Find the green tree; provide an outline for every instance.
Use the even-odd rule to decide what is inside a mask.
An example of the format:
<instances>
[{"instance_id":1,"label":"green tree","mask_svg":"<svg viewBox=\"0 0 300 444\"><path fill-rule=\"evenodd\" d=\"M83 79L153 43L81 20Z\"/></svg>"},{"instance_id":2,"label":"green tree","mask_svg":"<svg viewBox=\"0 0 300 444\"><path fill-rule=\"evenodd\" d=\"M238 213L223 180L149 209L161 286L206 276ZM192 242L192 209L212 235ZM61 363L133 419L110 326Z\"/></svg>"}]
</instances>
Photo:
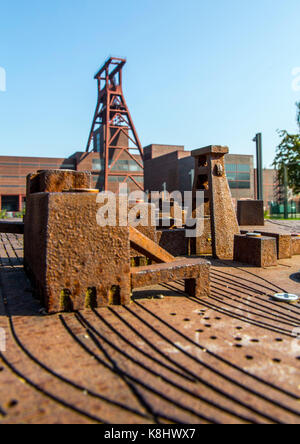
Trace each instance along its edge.
<instances>
[{"instance_id":1,"label":"green tree","mask_svg":"<svg viewBox=\"0 0 300 444\"><path fill-rule=\"evenodd\" d=\"M281 141L278 147L277 147L275 159L273 165L278 171L279 176L279 180L283 185L284 179L284 165L288 165L288 186L292 189L294 194L300 194L300 102L296 103L297 109L297 121L299 128L299 134L290 134L285 130L279 131L279 136L281 137Z\"/></svg>"}]
</instances>

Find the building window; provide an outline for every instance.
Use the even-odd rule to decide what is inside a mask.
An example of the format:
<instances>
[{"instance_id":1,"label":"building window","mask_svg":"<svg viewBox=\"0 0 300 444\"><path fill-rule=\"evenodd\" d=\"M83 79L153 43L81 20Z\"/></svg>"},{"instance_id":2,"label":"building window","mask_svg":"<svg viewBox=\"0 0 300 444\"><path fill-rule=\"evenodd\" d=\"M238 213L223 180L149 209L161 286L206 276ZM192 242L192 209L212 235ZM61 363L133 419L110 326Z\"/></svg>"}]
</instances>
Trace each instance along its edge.
<instances>
[{"instance_id":1,"label":"building window","mask_svg":"<svg viewBox=\"0 0 300 444\"><path fill-rule=\"evenodd\" d=\"M240 172L246 172L250 173L250 165L244 164L238 164L237 166L237 170Z\"/></svg>"},{"instance_id":2,"label":"building window","mask_svg":"<svg viewBox=\"0 0 300 444\"><path fill-rule=\"evenodd\" d=\"M137 172L142 171L142 169L139 165L138 163L137 163L133 160L126 160L120 159L122 160L118 160L112 168L113 171L132 171Z\"/></svg>"},{"instance_id":3,"label":"building window","mask_svg":"<svg viewBox=\"0 0 300 444\"><path fill-rule=\"evenodd\" d=\"M126 180L126 176L109 176L108 179L109 182L122 182L120 183L124 182L125 178Z\"/></svg>"},{"instance_id":4,"label":"building window","mask_svg":"<svg viewBox=\"0 0 300 444\"><path fill-rule=\"evenodd\" d=\"M250 165L244 164L226 164L225 169L226 167L227 178L231 189L251 189L250 169Z\"/></svg>"},{"instance_id":5,"label":"building window","mask_svg":"<svg viewBox=\"0 0 300 444\"><path fill-rule=\"evenodd\" d=\"M92 162L92 169L95 171L100 171L104 170L104 160L102 159L93 159Z\"/></svg>"},{"instance_id":6,"label":"building window","mask_svg":"<svg viewBox=\"0 0 300 444\"><path fill-rule=\"evenodd\" d=\"M235 164L226 164L226 171L231 172L235 172L237 169L237 165Z\"/></svg>"},{"instance_id":7,"label":"building window","mask_svg":"<svg viewBox=\"0 0 300 444\"><path fill-rule=\"evenodd\" d=\"M1 198L1 202L2 210L5 210L11 212L15 212L19 211L19 196L6 196L2 195Z\"/></svg>"},{"instance_id":8,"label":"building window","mask_svg":"<svg viewBox=\"0 0 300 444\"><path fill-rule=\"evenodd\" d=\"M144 183L144 177L142 176L136 176L132 175L132 177L136 182L140 183Z\"/></svg>"},{"instance_id":9,"label":"building window","mask_svg":"<svg viewBox=\"0 0 300 444\"><path fill-rule=\"evenodd\" d=\"M19 175L21 176L12 176L4 175L0 175L0 178L9 178L14 179L25 178L28 176Z\"/></svg>"}]
</instances>

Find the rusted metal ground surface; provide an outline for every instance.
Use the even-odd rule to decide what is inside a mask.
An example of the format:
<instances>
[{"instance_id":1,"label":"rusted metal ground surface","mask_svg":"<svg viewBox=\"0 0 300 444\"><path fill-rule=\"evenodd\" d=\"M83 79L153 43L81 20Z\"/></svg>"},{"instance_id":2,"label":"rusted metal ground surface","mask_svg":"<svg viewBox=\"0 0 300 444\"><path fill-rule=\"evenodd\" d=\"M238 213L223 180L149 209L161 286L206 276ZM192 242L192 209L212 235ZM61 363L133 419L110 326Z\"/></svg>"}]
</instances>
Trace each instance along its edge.
<instances>
[{"instance_id":1,"label":"rusted metal ground surface","mask_svg":"<svg viewBox=\"0 0 300 444\"><path fill-rule=\"evenodd\" d=\"M264 226L260 226L252 227L254 226L244 227L245 226L239 227L243 230L247 230L247 229L252 232L254 230L261 229L262 231L266 231L280 233L300 233L300 220L288 220L290 221L284 220L265 220L265 224Z\"/></svg>"},{"instance_id":2,"label":"rusted metal ground surface","mask_svg":"<svg viewBox=\"0 0 300 444\"><path fill-rule=\"evenodd\" d=\"M181 282L135 293L135 301L128 307L114 307L69 314L41 316L22 267L22 236L0 234L1 280L0 311L0 326L6 333L6 351L1 353L0 366L0 423L174 423L300 423L300 336L300 305L281 305L270 300L271 295L282 289L298 293L300 284L296 277L300 269L300 256L279 261L280 265L266 270L247 267L236 268L238 264L215 261L212 268L212 295L201 300L182 294L183 286ZM163 293L164 299L154 298Z\"/></svg>"}]
</instances>

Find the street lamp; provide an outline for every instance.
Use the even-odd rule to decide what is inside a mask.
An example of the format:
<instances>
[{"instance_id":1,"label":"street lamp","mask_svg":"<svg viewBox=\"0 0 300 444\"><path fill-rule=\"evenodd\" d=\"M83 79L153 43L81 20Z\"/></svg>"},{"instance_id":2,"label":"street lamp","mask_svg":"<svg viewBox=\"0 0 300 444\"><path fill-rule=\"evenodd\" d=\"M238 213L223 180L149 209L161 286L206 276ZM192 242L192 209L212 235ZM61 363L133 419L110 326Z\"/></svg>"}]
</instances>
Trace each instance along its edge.
<instances>
[{"instance_id":1,"label":"street lamp","mask_svg":"<svg viewBox=\"0 0 300 444\"><path fill-rule=\"evenodd\" d=\"M256 144L256 150L257 170L257 200L264 200L263 189L263 170L262 149L262 134L258 133L253 140Z\"/></svg>"}]
</instances>

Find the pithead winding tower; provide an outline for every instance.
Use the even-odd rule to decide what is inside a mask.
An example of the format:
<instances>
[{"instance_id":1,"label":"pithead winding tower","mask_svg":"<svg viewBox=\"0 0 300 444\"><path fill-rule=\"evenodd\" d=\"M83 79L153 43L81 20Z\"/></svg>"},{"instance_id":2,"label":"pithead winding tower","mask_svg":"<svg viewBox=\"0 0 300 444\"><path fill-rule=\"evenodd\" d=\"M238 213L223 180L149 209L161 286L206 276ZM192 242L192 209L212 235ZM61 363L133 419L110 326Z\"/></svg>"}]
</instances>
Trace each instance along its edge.
<instances>
[{"instance_id":1,"label":"pithead winding tower","mask_svg":"<svg viewBox=\"0 0 300 444\"><path fill-rule=\"evenodd\" d=\"M144 174L143 159L143 150L123 94L122 83L122 71L127 59L123 59L111 57L105 63L95 76L98 83L98 98L95 112L86 150L87 152L91 151L91 146L93 141L93 151L99 152L104 174L104 178L103 187L106 192L108 189L108 182L113 180L123 183L133 182L137 188L143 190L143 178Z\"/></svg>"}]
</instances>

